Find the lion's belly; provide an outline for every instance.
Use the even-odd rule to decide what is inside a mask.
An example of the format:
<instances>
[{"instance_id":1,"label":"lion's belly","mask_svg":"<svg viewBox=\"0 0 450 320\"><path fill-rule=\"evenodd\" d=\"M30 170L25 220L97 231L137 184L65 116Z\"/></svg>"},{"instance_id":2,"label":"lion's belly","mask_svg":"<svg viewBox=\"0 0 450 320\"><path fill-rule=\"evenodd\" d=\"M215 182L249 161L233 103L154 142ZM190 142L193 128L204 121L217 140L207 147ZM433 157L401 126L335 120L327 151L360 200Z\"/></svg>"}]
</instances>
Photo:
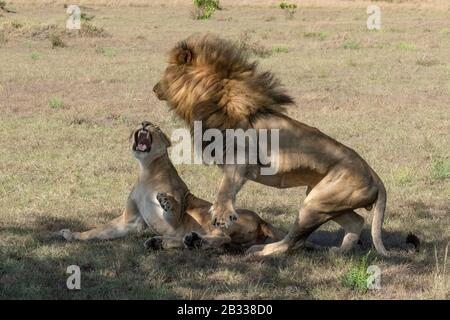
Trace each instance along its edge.
<instances>
[{"instance_id":1,"label":"lion's belly","mask_svg":"<svg viewBox=\"0 0 450 320\"><path fill-rule=\"evenodd\" d=\"M164 215L164 211L160 205L156 198L156 192L152 192L148 190L136 190L134 197L135 202L142 217L146 223L156 234L161 235L168 235L173 234L175 230L171 224L165 219Z\"/></svg>"},{"instance_id":2,"label":"lion's belly","mask_svg":"<svg viewBox=\"0 0 450 320\"><path fill-rule=\"evenodd\" d=\"M316 184L319 180L318 176L310 173L312 172L306 170L293 170L293 171L285 173L273 175L259 175L261 174L246 177L250 180L269 186L277 188L289 188L303 186L312 186Z\"/></svg>"}]
</instances>

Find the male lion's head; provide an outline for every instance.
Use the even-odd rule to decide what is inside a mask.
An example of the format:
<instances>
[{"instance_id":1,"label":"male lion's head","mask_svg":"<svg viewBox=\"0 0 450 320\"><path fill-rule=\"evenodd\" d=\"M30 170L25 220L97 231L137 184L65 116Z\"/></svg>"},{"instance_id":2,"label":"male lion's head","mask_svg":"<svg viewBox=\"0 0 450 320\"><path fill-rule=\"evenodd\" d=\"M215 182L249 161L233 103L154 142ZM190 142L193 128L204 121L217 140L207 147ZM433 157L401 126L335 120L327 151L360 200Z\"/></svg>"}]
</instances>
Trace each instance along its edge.
<instances>
[{"instance_id":1,"label":"male lion's head","mask_svg":"<svg viewBox=\"0 0 450 320\"><path fill-rule=\"evenodd\" d=\"M167 66L160 80L153 88L155 95L161 100L165 100L176 113L192 127L194 121L202 121L205 128L233 128L244 122L249 122L251 118L259 113L276 112L283 111L282 105L293 103L292 98L285 93L277 79L269 72L258 72L256 62L249 62L248 53L239 47L235 43L210 34L200 35L196 34L178 43L170 52Z\"/></svg>"},{"instance_id":2,"label":"male lion's head","mask_svg":"<svg viewBox=\"0 0 450 320\"><path fill-rule=\"evenodd\" d=\"M159 127L147 121L143 121L133 132L130 138L132 152L135 158L139 160L152 160L157 158L167 153L167 148L171 146L170 140L160 129Z\"/></svg>"}]
</instances>

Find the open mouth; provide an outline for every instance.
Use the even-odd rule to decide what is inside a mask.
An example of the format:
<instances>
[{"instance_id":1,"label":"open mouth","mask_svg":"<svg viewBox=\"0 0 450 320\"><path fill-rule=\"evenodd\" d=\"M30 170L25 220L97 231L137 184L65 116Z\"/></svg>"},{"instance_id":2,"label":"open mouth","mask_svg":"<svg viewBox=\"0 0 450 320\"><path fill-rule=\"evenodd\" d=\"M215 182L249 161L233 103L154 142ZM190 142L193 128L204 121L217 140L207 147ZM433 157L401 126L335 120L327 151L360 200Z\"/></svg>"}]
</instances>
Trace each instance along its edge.
<instances>
[{"instance_id":1,"label":"open mouth","mask_svg":"<svg viewBox=\"0 0 450 320\"><path fill-rule=\"evenodd\" d=\"M152 140L150 132L145 129L140 129L142 130L138 130L135 134L135 137L134 150L140 152L149 152L151 148L151 144Z\"/></svg>"}]
</instances>

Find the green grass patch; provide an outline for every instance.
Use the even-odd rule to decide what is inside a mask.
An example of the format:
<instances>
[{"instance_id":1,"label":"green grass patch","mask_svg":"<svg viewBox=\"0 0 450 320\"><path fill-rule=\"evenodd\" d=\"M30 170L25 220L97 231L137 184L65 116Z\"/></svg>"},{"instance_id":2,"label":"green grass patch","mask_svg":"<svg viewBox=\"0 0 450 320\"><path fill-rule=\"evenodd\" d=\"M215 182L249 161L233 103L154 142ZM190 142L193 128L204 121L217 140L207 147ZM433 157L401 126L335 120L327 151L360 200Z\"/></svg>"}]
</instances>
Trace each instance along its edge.
<instances>
[{"instance_id":1,"label":"green grass patch","mask_svg":"<svg viewBox=\"0 0 450 320\"><path fill-rule=\"evenodd\" d=\"M449 178L450 178L450 157L438 157L432 159L430 168L431 172L431 177L435 180L443 180ZM449 90L450 88L450 82L449 84Z\"/></svg>"},{"instance_id":2,"label":"green grass patch","mask_svg":"<svg viewBox=\"0 0 450 320\"><path fill-rule=\"evenodd\" d=\"M30 58L34 61L36 61L40 59L40 54L35 52L34 52L30 54Z\"/></svg>"},{"instance_id":3,"label":"green grass patch","mask_svg":"<svg viewBox=\"0 0 450 320\"><path fill-rule=\"evenodd\" d=\"M345 49L357 50L361 48L361 46L359 42L351 41L347 41L343 43L342 47Z\"/></svg>"},{"instance_id":4,"label":"green grass patch","mask_svg":"<svg viewBox=\"0 0 450 320\"><path fill-rule=\"evenodd\" d=\"M52 109L63 109L64 107L64 103L62 98L58 97L51 97L48 102L49 107Z\"/></svg>"},{"instance_id":5,"label":"green grass patch","mask_svg":"<svg viewBox=\"0 0 450 320\"><path fill-rule=\"evenodd\" d=\"M23 27L24 25L20 22L16 21L12 21L10 25L15 29L19 29Z\"/></svg>"},{"instance_id":6,"label":"green grass patch","mask_svg":"<svg viewBox=\"0 0 450 320\"><path fill-rule=\"evenodd\" d=\"M295 14L297 9L297 5L293 3L281 2L279 6L286 14L286 16L288 19L292 19L293 18Z\"/></svg>"},{"instance_id":7,"label":"green grass patch","mask_svg":"<svg viewBox=\"0 0 450 320\"><path fill-rule=\"evenodd\" d=\"M193 0L195 9L192 13L192 15L193 19L198 20L205 20L209 19L216 10L220 9L219 1L217 0Z\"/></svg>"},{"instance_id":8,"label":"green grass patch","mask_svg":"<svg viewBox=\"0 0 450 320\"><path fill-rule=\"evenodd\" d=\"M321 41L325 40L328 36L328 33L326 32L305 32L304 35L305 38L312 38L317 39Z\"/></svg>"},{"instance_id":9,"label":"green grass patch","mask_svg":"<svg viewBox=\"0 0 450 320\"><path fill-rule=\"evenodd\" d=\"M276 45L272 47L272 52L277 53L288 53L289 51L288 47L284 45Z\"/></svg>"},{"instance_id":10,"label":"green grass patch","mask_svg":"<svg viewBox=\"0 0 450 320\"><path fill-rule=\"evenodd\" d=\"M412 182L414 177L414 173L412 169L408 167L401 167L399 168L393 172L393 179L396 185L400 186L404 186L408 185Z\"/></svg>"},{"instance_id":11,"label":"green grass patch","mask_svg":"<svg viewBox=\"0 0 450 320\"><path fill-rule=\"evenodd\" d=\"M415 46L404 41L400 41L402 42L397 43L396 48L403 51L414 51L416 50Z\"/></svg>"},{"instance_id":12,"label":"green grass patch","mask_svg":"<svg viewBox=\"0 0 450 320\"><path fill-rule=\"evenodd\" d=\"M440 33L444 35L450 35L450 28L444 28L440 30Z\"/></svg>"},{"instance_id":13,"label":"green grass patch","mask_svg":"<svg viewBox=\"0 0 450 320\"><path fill-rule=\"evenodd\" d=\"M360 260L358 261L351 260L351 265L349 269L343 276L341 280L342 285L347 288L357 291L364 291L368 290L368 282L370 275L367 271L367 268L374 262L370 255L370 250L367 254L360 258Z\"/></svg>"},{"instance_id":14,"label":"green grass patch","mask_svg":"<svg viewBox=\"0 0 450 320\"><path fill-rule=\"evenodd\" d=\"M106 57L111 58L115 57L117 54L117 50L115 48L99 47L101 48L97 48L96 51L97 53L101 54Z\"/></svg>"},{"instance_id":15,"label":"green grass patch","mask_svg":"<svg viewBox=\"0 0 450 320\"><path fill-rule=\"evenodd\" d=\"M52 46L52 49L58 48L62 48L66 47L66 45L60 36L56 34L52 34L50 37L50 41Z\"/></svg>"}]
</instances>

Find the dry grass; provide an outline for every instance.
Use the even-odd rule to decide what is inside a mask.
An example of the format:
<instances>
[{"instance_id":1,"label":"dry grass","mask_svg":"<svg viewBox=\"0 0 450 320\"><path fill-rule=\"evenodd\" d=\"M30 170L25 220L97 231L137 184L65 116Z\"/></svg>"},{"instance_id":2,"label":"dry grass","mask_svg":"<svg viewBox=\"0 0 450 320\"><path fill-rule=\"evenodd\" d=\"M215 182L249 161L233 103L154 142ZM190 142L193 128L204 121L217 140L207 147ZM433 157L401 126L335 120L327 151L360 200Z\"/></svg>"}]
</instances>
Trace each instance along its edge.
<instances>
[{"instance_id":1,"label":"dry grass","mask_svg":"<svg viewBox=\"0 0 450 320\"><path fill-rule=\"evenodd\" d=\"M103 7L89 4L88 13L96 15L91 23L111 35L87 37L62 35L67 47L52 51L47 35L64 28L66 16L63 6L25 6L16 1L17 14L5 14L0 19L6 41L0 41L0 207L0 298L252 298L375 299L449 299L450 284L445 249L450 240L450 183L449 179L450 117L448 110L450 103L450 38L446 31L450 15L445 6L434 5L426 10L388 3L382 13L382 32L368 32L365 28L366 8L359 2L343 2L324 7L301 5L294 19L288 21L277 7L232 7L223 1L224 10L216 12L211 21L193 21L189 15L190 7L153 6ZM128 152L127 138L132 127L144 118L157 123L168 133L182 124L150 92L162 69L166 51L177 41L192 33L206 30L221 33L224 37L238 41L243 30L251 30L252 37L268 48L284 48L261 60L261 67L276 72L298 103L288 112L293 117L314 126L357 150L378 172L387 186L389 199L384 240L393 257L375 260L382 271L381 290L362 292L343 286L341 280L357 261L371 249L368 227L364 230L361 249L349 256L337 257L325 253L304 251L262 262L248 261L240 254L209 252L173 252L145 253L141 247L146 235L132 236L122 240L87 244L57 241L48 237L51 232L66 227L81 231L119 215L136 175L137 167ZM304 189L276 190L249 182L238 197L239 206L254 209L266 219L286 229L293 221L303 198ZM178 165L178 170L194 193L211 201L217 190L220 174L216 167ZM75 292L65 289L66 269L72 263L82 268L82 290ZM316 233L312 239L325 244L337 244L342 234L331 222ZM423 240L419 253L409 251L404 241L410 231ZM362 212L370 222L372 215ZM25 30L41 30L36 34Z\"/></svg>"}]
</instances>

